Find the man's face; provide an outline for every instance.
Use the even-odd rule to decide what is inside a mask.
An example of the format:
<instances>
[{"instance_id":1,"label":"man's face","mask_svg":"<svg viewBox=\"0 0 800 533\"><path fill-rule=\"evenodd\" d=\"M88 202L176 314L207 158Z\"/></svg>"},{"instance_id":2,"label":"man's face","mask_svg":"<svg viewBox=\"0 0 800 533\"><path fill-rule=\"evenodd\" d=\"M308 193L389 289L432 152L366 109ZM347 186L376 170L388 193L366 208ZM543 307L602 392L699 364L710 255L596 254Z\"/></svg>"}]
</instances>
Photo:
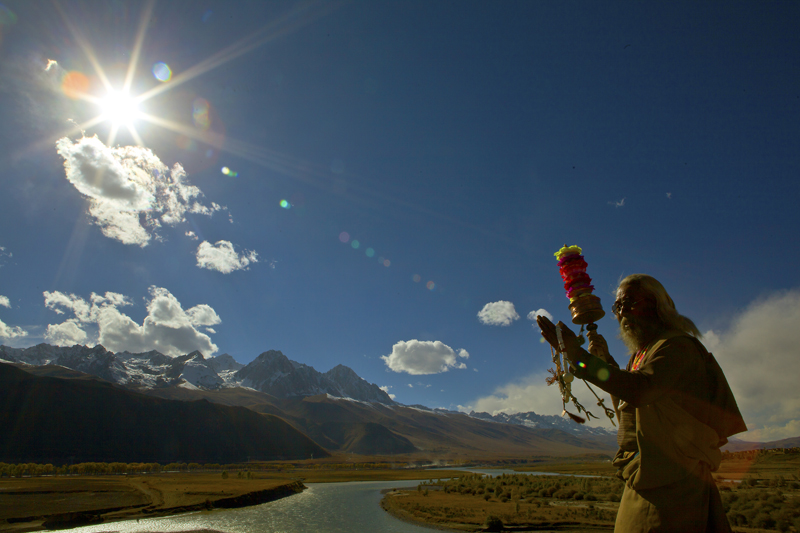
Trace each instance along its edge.
<instances>
[{"instance_id":1,"label":"man's face","mask_svg":"<svg viewBox=\"0 0 800 533\"><path fill-rule=\"evenodd\" d=\"M648 343L660 332L661 326L657 314L655 302L652 297L635 285L629 285L618 288L615 306L616 316L620 324L620 337L629 349L636 351L642 348Z\"/></svg>"}]
</instances>

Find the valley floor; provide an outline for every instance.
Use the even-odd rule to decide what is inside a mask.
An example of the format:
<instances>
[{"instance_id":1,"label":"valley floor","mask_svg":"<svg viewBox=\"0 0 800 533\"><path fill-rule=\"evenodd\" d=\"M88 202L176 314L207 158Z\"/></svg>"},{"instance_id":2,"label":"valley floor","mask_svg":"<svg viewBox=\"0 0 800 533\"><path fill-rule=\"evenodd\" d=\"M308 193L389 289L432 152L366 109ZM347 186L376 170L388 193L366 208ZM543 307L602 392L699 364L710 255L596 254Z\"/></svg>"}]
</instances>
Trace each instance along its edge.
<instances>
[{"instance_id":1,"label":"valley floor","mask_svg":"<svg viewBox=\"0 0 800 533\"><path fill-rule=\"evenodd\" d=\"M0 479L0 531L12 531L19 532L80 526L94 523L155 517L206 509L239 507L267 502L302 491L305 486L298 480L274 478L234 478L222 479L220 473L176 473L174 474L40 477Z\"/></svg>"}]
</instances>

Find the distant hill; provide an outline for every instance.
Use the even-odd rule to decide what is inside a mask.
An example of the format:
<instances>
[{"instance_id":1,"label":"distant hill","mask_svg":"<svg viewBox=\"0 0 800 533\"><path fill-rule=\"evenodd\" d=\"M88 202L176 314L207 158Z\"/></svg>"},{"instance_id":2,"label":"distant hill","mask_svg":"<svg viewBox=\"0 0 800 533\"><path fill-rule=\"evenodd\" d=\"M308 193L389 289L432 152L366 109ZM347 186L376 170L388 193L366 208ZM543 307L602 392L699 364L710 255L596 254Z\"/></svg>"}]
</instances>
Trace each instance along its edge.
<instances>
[{"instance_id":1,"label":"distant hill","mask_svg":"<svg viewBox=\"0 0 800 533\"><path fill-rule=\"evenodd\" d=\"M223 405L205 400L189 401L166 400L140 394L101 380L51 367L49 373L63 377L35 376L9 364L0 365L0 462L161 462L212 462L227 463L251 460L298 459L329 456L325 450L281 419L268 414L260 414L244 407Z\"/></svg>"},{"instance_id":2,"label":"distant hill","mask_svg":"<svg viewBox=\"0 0 800 533\"><path fill-rule=\"evenodd\" d=\"M730 452L734 452L761 449L775 449L800 447L800 437L793 437L774 441L764 442L753 442L743 441L736 439L729 439L729 441L726 445L722 447L722 450Z\"/></svg>"}]
</instances>

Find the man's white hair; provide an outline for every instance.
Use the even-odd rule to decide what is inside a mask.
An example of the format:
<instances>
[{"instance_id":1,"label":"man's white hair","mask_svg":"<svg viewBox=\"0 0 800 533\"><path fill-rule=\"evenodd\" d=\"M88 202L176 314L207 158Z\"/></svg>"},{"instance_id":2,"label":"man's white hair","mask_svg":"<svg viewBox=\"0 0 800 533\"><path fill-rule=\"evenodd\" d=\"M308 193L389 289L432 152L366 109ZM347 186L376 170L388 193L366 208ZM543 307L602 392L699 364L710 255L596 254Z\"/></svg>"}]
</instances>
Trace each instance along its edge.
<instances>
[{"instance_id":1,"label":"man's white hair","mask_svg":"<svg viewBox=\"0 0 800 533\"><path fill-rule=\"evenodd\" d=\"M619 285L618 292L625 287L637 287L653 298L656 304L657 314L659 319L667 331L678 331L701 339L702 335L692 320L678 313L673 301L661 283L651 276L643 274L633 274L624 278Z\"/></svg>"}]
</instances>

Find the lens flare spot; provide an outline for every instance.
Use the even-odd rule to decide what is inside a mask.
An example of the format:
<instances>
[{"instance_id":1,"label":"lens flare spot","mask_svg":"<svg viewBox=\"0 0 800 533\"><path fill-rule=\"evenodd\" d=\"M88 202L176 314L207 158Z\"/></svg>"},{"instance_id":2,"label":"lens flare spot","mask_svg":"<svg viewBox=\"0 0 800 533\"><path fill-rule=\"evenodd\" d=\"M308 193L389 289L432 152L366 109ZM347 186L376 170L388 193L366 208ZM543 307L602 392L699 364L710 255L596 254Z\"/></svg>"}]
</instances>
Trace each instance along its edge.
<instances>
[{"instance_id":1,"label":"lens flare spot","mask_svg":"<svg viewBox=\"0 0 800 533\"><path fill-rule=\"evenodd\" d=\"M383 261L383 266L388 267L392 264L391 263L390 260L387 259Z\"/></svg>"},{"instance_id":2,"label":"lens flare spot","mask_svg":"<svg viewBox=\"0 0 800 533\"><path fill-rule=\"evenodd\" d=\"M184 150L193 151L197 150L197 146L194 140L187 136L183 135L179 135L176 139L176 143L178 147Z\"/></svg>"},{"instance_id":3,"label":"lens flare spot","mask_svg":"<svg viewBox=\"0 0 800 533\"><path fill-rule=\"evenodd\" d=\"M414 274L412 278L414 282L418 283L419 282L421 281L421 276L417 274Z\"/></svg>"},{"instance_id":4,"label":"lens flare spot","mask_svg":"<svg viewBox=\"0 0 800 533\"><path fill-rule=\"evenodd\" d=\"M221 168L221 173L227 176L232 177L236 177L238 176L238 172L233 171L228 167L226 166ZM283 203L286 200L282 200L281 204L283 208Z\"/></svg>"},{"instance_id":5,"label":"lens flare spot","mask_svg":"<svg viewBox=\"0 0 800 533\"><path fill-rule=\"evenodd\" d=\"M435 288L435 284L433 281L429 281L426 285L427 289L433 291Z\"/></svg>"},{"instance_id":6,"label":"lens flare spot","mask_svg":"<svg viewBox=\"0 0 800 533\"><path fill-rule=\"evenodd\" d=\"M166 82L170 81L172 76L172 72L169 66L165 63L161 62L158 62L153 65L152 70L154 77L158 80L162 82Z\"/></svg>"},{"instance_id":7,"label":"lens flare spot","mask_svg":"<svg viewBox=\"0 0 800 533\"><path fill-rule=\"evenodd\" d=\"M367 248L365 252L366 256L371 258L373 257L375 253L374 249L370 248Z\"/></svg>"},{"instance_id":8,"label":"lens flare spot","mask_svg":"<svg viewBox=\"0 0 800 533\"><path fill-rule=\"evenodd\" d=\"M202 98L197 98L193 101L192 110L193 121L196 127L202 131L207 131L211 125L211 121L209 112L210 110L210 105L208 101Z\"/></svg>"},{"instance_id":9,"label":"lens flare spot","mask_svg":"<svg viewBox=\"0 0 800 533\"><path fill-rule=\"evenodd\" d=\"M9 25L16 24L17 20L17 17L12 11L2 4L0 4L0 25Z\"/></svg>"},{"instance_id":10,"label":"lens flare spot","mask_svg":"<svg viewBox=\"0 0 800 533\"><path fill-rule=\"evenodd\" d=\"M354 239L351 244L352 248L357 249L360 247L360 243L359 241Z\"/></svg>"},{"instance_id":11,"label":"lens flare spot","mask_svg":"<svg viewBox=\"0 0 800 533\"><path fill-rule=\"evenodd\" d=\"M69 71L64 77L61 83L61 89L64 94L70 98L75 99L86 93L89 87L89 81L87 77L80 72L74 71Z\"/></svg>"},{"instance_id":12,"label":"lens flare spot","mask_svg":"<svg viewBox=\"0 0 800 533\"><path fill-rule=\"evenodd\" d=\"M339 234L339 240L346 243L347 242L350 240L350 234L345 231L344 231Z\"/></svg>"},{"instance_id":13,"label":"lens flare spot","mask_svg":"<svg viewBox=\"0 0 800 533\"><path fill-rule=\"evenodd\" d=\"M599 380L604 382L608 380L610 376L608 369L604 368L602 368L597 371L597 376Z\"/></svg>"},{"instance_id":14,"label":"lens flare spot","mask_svg":"<svg viewBox=\"0 0 800 533\"><path fill-rule=\"evenodd\" d=\"M290 209L291 207L291 205L287 200L283 199L280 202L280 206L285 209Z\"/></svg>"}]
</instances>

